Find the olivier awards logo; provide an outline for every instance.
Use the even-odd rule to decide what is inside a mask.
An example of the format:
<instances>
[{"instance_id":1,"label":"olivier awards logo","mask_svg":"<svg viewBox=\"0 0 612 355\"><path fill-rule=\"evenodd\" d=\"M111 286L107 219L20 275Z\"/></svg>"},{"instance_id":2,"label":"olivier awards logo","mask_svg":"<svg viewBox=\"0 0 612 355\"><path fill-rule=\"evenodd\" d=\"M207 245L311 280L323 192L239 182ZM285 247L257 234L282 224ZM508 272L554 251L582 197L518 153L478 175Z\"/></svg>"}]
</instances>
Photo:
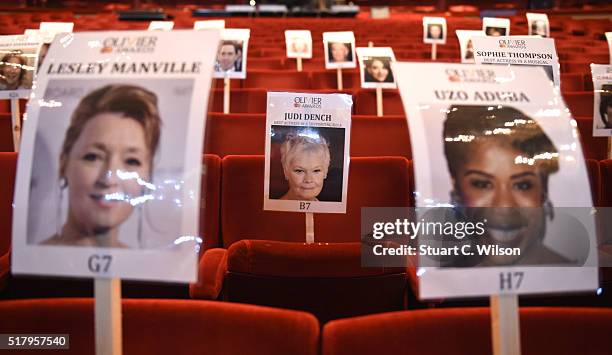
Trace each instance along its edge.
<instances>
[{"instance_id":1,"label":"olivier awards logo","mask_svg":"<svg viewBox=\"0 0 612 355\"><path fill-rule=\"evenodd\" d=\"M449 81L458 83L462 82L467 83L496 83L495 77L495 73L493 70L473 69L456 69L448 68L445 72Z\"/></svg>"},{"instance_id":2,"label":"olivier awards logo","mask_svg":"<svg viewBox=\"0 0 612 355\"><path fill-rule=\"evenodd\" d=\"M518 49L527 49L526 42L525 40L521 39L501 39L498 41L500 49L501 48Z\"/></svg>"},{"instance_id":3,"label":"olivier awards logo","mask_svg":"<svg viewBox=\"0 0 612 355\"><path fill-rule=\"evenodd\" d=\"M305 96L303 97L294 97L294 101L293 106L296 108L313 108L320 109L322 106L322 98L320 97L309 97Z\"/></svg>"},{"instance_id":4,"label":"olivier awards logo","mask_svg":"<svg viewBox=\"0 0 612 355\"><path fill-rule=\"evenodd\" d=\"M109 37L103 40L101 50L100 48L100 53L106 54L113 53L153 53L157 42L157 37L153 36L126 36L122 37Z\"/></svg>"}]
</instances>

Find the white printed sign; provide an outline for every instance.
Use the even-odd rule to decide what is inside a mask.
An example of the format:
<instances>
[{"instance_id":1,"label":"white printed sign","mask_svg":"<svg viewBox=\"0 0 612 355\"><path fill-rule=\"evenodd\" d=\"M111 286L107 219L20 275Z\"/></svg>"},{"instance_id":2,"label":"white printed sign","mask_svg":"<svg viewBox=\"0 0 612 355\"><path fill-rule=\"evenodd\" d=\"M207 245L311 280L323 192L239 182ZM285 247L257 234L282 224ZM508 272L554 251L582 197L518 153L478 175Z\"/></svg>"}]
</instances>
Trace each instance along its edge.
<instances>
[{"instance_id":1,"label":"white printed sign","mask_svg":"<svg viewBox=\"0 0 612 355\"><path fill-rule=\"evenodd\" d=\"M194 24L194 29L196 30L209 29L224 29L225 27L225 20L203 20L201 21L195 21Z\"/></svg>"},{"instance_id":2,"label":"white printed sign","mask_svg":"<svg viewBox=\"0 0 612 355\"><path fill-rule=\"evenodd\" d=\"M593 81L594 97L593 136L612 136L612 65L605 65L591 64L591 72Z\"/></svg>"},{"instance_id":3,"label":"white printed sign","mask_svg":"<svg viewBox=\"0 0 612 355\"><path fill-rule=\"evenodd\" d=\"M482 31L488 36L510 36L510 20L503 18L496 18L484 17L482 24Z\"/></svg>"},{"instance_id":4,"label":"white printed sign","mask_svg":"<svg viewBox=\"0 0 612 355\"><path fill-rule=\"evenodd\" d=\"M397 88L396 83L391 64L391 63L396 61L393 50L391 47L360 47L356 49L360 65L361 83L361 88L375 88L379 87L384 88Z\"/></svg>"},{"instance_id":5,"label":"white printed sign","mask_svg":"<svg viewBox=\"0 0 612 355\"><path fill-rule=\"evenodd\" d=\"M237 79L246 79L248 46L250 35L250 29L223 29L221 32L221 39L217 51L213 76L215 78L222 78L226 77Z\"/></svg>"},{"instance_id":6,"label":"white printed sign","mask_svg":"<svg viewBox=\"0 0 612 355\"><path fill-rule=\"evenodd\" d=\"M558 91L552 87L543 71L531 67L453 64L395 63L394 67L408 120L415 167L417 217L416 221L425 224L419 236L420 298L466 297L499 294L517 294L593 290L597 288L597 251L589 180L577 131ZM421 244L422 235L428 235L430 217L442 222L445 229L429 245ZM447 225L454 231L445 237ZM459 235L458 230L473 236ZM579 207L570 210L562 207ZM446 215L435 212L447 211Z\"/></svg>"},{"instance_id":7,"label":"white printed sign","mask_svg":"<svg viewBox=\"0 0 612 355\"><path fill-rule=\"evenodd\" d=\"M172 21L152 21L149 23L148 30L151 31L171 31L174 27L174 22Z\"/></svg>"},{"instance_id":8,"label":"white printed sign","mask_svg":"<svg viewBox=\"0 0 612 355\"><path fill-rule=\"evenodd\" d=\"M526 13L527 20L528 24L528 35L535 35L547 38L550 37L550 27L548 18L546 14L532 13Z\"/></svg>"},{"instance_id":9,"label":"white printed sign","mask_svg":"<svg viewBox=\"0 0 612 355\"><path fill-rule=\"evenodd\" d=\"M312 58L312 41L311 32L308 30L286 30L285 32L286 52L287 58L303 58L308 59Z\"/></svg>"},{"instance_id":10,"label":"white printed sign","mask_svg":"<svg viewBox=\"0 0 612 355\"><path fill-rule=\"evenodd\" d=\"M207 43L218 43L217 31L179 31L168 32L135 31L121 32L87 32L70 34L70 42L57 35L49 50L48 57L40 70L33 96L39 99L30 101L18 165L14 204L12 269L15 274L27 274L90 277L117 277L129 279L193 282L196 278L199 238L198 233L202 147L206 105L202 98L209 95L214 49ZM188 48L182 46L183 40L191 44Z\"/></svg>"},{"instance_id":11,"label":"white printed sign","mask_svg":"<svg viewBox=\"0 0 612 355\"><path fill-rule=\"evenodd\" d=\"M324 94L268 92L266 124L264 199L264 210L321 213L346 213L348 179L352 97L348 94Z\"/></svg>"},{"instance_id":12,"label":"white printed sign","mask_svg":"<svg viewBox=\"0 0 612 355\"><path fill-rule=\"evenodd\" d=\"M54 34L63 33L69 33L73 32L74 27L74 23L70 22L41 22L39 26L39 30L43 32L54 33Z\"/></svg>"},{"instance_id":13,"label":"white printed sign","mask_svg":"<svg viewBox=\"0 0 612 355\"><path fill-rule=\"evenodd\" d=\"M549 38L517 36L489 37L477 37L473 39L475 51L475 62L478 64L495 64L518 65L534 66L542 68L555 86L559 87L560 83L560 69L559 60L556 51L554 40Z\"/></svg>"},{"instance_id":14,"label":"white printed sign","mask_svg":"<svg viewBox=\"0 0 612 355\"><path fill-rule=\"evenodd\" d=\"M0 36L0 99L19 98L28 98L33 84L34 75L37 67L38 58L38 54L41 45L40 38L36 36L15 35L13 36Z\"/></svg>"},{"instance_id":15,"label":"white printed sign","mask_svg":"<svg viewBox=\"0 0 612 355\"><path fill-rule=\"evenodd\" d=\"M442 17L423 17L423 42L430 44L445 44L447 35L447 28L446 19Z\"/></svg>"},{"instance_id":16,"label":"white printed sign","mask_svg":"<svg viewBox=\"0 0 612 355\"><path fill-rule=\"evenodd\" d=\"M474 47L472 38L479 36L485 36L485 33L483 31L465 30L456 30L456 34L458 38L460 46L461 62L464 63L474 63Z\"/></svg>"},{"instance_id":17,"label":"white printed sign","mask_svg":"<svg viewBox=\"0 0 612 355\"><path fill-rule=\"evenodd\" d=\"M348 68L357 68L355 50L355 39L353 31L347 31L345 32L323 32L323 40L325 59L325 69Z\"/></svg>"}]
</instances>

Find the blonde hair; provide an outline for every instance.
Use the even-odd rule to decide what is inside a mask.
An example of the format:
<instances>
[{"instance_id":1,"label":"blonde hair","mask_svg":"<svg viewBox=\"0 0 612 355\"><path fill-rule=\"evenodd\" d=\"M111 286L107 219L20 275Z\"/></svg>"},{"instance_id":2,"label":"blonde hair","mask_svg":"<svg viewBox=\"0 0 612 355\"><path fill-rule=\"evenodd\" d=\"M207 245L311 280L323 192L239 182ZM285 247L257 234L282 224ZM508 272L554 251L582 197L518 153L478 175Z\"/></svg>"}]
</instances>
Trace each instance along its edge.
<instances>
[{"instance_id":1,"label":"blonde hair","mask_svg":"<svg viewBox=\"0 0 612 355\"><path fill-rule=\"evenodd\" d=\"M323 155L323 164L325 169L325 173L327 173L331 161L330 154L329 145L323 136L318 136L318 139L302 135L289 134L284 142L280 145L281 162L284 171L296 155L301 152L321 152Z\"/></svg>"}]
</instances>

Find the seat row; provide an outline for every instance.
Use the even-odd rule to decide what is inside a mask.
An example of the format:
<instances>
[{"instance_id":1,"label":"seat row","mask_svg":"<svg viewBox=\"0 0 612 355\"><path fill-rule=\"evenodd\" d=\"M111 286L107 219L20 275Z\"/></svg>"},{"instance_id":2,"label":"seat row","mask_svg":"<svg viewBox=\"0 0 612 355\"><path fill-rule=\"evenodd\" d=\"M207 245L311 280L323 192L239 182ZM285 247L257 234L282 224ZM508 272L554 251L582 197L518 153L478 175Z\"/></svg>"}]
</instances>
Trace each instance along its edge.
<instances>
[{"instance_id":1,"label":"seat row","mask_svg":"<svg viewBox=\"0 0 612 355\"><path fill-rule=\"evenodd\" d=\"M303 312L248 305L203 301L130 299L122 301L123 353L134 355L174 354L275 355L356 355L377 353L395 355L490 354L492 347L489 310L485 308L442 309L395 312L333 321L321 326L313 316ZM609 354L609 331L612 326L612 309L555 308L520 308L522 354L584 354L597 355ZM13 301L0 301L0 332L12 334L54 333L70 335L69 350L61 350L62 354L87 354L95 352L93 299L77 299L40 299ZM0 350L0 354L9 354L12 350Z\"/></svg>"},{"instance_id":2,"label":"seat row","mask_svg":"<svg viewBox=\"0 0 612 355\"><path fill-rule=\"evenodd\" d=\"M200 221L200 233L203 237L205 250L200 258L198 282L191 285L189 290L191 298L224 300L304 310L309 311L322 320L405 309L416 293L417 280L413 268L361 268L361 207L392 207L413 206L412 194L414 190L411 161L400 157L371 157L353 158L350 163L346 214L317 214L314 219L314 244L305 244L306 228L304 214L263 210L264 156L228 156L222 159L213 155L205 155L204 160L207 176L202 182ZM91 283L83 290L83 284L63 282L52 279L9 277L12 200L16 161L16 153L0 153L0 217L0 266L1 281L5 283L4 298L23 298L91 294ZM612 160L599 162L590 159L587 163L594 200L605 206L612 206ZM159 290L138 286L130 295L138 297L155 297ZM70 294L69 289L79 291Z\"/></svg>"}]
</instances>

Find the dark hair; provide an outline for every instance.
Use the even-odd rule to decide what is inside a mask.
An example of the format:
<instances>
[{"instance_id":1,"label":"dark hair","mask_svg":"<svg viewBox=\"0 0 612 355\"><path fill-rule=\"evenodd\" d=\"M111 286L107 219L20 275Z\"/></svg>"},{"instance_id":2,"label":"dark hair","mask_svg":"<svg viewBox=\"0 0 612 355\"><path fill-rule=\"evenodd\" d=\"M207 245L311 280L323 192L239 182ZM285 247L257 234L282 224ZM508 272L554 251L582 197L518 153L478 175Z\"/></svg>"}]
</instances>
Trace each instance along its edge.
<instances>
[{"instance_id":1,"label":"dark hair","mask_svg":"<svg viewBox=\"0 0 612 355\"><path fill-rule=\"evenodd\" d=\"M385 69L391 70L390 62L390 58L388 57L371 57L368 59L363 61L366 67L367 68L371 68L372 65L374 61L380 61Z\"/></svg>"},{"instance_id":2,"label":"dark hair","mask_svg":"<svg viewBox=\"0 0 612 355\"><path fill-rule=\"evenodd\" d=\"M485 139L493 140L500 145L507 145L523 153L527 159L534 159L534 164L541 168L544 191L548 191L548 175L559 171L558 152L553 143L536 121L515 108L504 106L482 106L456 105L449 108L443 130L444 146L444 151L451 176L456 177L460 168L470 159L471 149L475 144Z\"/></svg>"},{"instance_id":3,"label":"dark hair","mask_svg":"<svg viewBox=\"0 0 612 355\"><path fill-rule=\"evenodd\" d=\"M24 66L28 63L26 59L23 55L22 51L18 50L14 50L4 55L1 60L0 63L2 66L0 70L1 73L4 74L4 69L8 63L9 60L13 58L17 58L19 61L20 67L19 84L17 85L21 85L21 83L26 72L26 70L24 70Z\"/></svg>"},{"instance_id":4,"label":"dark hair","mask_svg":"<svg viewBox=\"0 0 612 355\"><path fill-rule=\"evenodd\" d=\"M159 143L161 127L161 121L157 105L157 95L141 87L130 85L116 84L102 87L91 92L81 100L74 111L62 145L60 161L60 176L64 175L66 160L74 144L82 132L83 128L90 119L101 113L119 113L130 119L134 119L141 124L144 130L146 143L150 153L150 159L153 159Z\"/></svg>"},{"instance_id":5,"label":"dark hair","mask_svg":"<svg viewBox=\"0 0 612 355\"><path fill-rule=\"evenodd\" d=\"M229 45L234 47L236 54L238 54L242 49L242 44L241 44L237 41L228 40L224 40L220 43L219 47L219 51L223 46Z\"/></svg>"},{"instance_id":6,"label":"dark hair","mask_svg":"<svg viewBox=\"0 0 612 355\"><path fill-rule=\"evenodd\" d=\"M612 117L607 115L607 108L612 106L612 85L602 85L600 96L600 103L599 107L600 117L603 122L607 128L612 128Z\"/></svg>"}]
</instances>

